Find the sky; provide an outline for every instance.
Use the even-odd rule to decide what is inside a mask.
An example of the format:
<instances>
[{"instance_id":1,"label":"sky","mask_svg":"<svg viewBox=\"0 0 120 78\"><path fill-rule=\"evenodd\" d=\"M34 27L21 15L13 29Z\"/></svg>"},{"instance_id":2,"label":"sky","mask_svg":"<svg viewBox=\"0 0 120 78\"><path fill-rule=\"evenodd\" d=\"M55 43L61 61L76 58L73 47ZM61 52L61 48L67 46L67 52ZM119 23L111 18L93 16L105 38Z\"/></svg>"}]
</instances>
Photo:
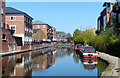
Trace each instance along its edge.
<instances>
[{"instance_id":1,"label":"sky","mask_svg":"<svg viewBox=\"0 0 120 78\"><path fill-rule=\"evenodd\" d=\"M102 12L103 6L103 2L7 2L7 7L12 7L27 13L28 14L34 18L34 20L40 20L46 23L47 23L52 26L55 26L57 31L64 31L64 32L73 34L74 30L78 28L78 29L83 30L87 29L88 28L96 28L97 24L97 18L99 17L101 10Z\"/></svg>"}]
</instances>

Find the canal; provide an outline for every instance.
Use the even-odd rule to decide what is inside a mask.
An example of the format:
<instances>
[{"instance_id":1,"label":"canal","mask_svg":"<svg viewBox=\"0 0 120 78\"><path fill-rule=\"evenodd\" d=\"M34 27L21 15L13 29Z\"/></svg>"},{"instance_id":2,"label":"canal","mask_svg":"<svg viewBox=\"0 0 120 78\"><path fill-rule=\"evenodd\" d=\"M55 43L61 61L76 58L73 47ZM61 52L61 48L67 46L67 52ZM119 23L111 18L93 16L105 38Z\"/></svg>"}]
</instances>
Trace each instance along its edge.
<instances>
[{"instance_id":1,"label":"canal","mask_svg":"<svg viewBox=\"0 0 120 78\"><path fill-rule=\"evenodd\" d=\"M1 66L2 71L1 69L2 74L1 77L3 78L7 76L7 78L11 77L11 76L15 77L14 76L32 76L96 76L100 75L101 71L102 73L105 68L106 68L107 64L103 61L99 59L91 59L94 60L91 64L91 61L90 64L88 59L81 59L80 56L78 56L74 50L70 48L58 48L52 51L48 51L44 53L43 52L41 53L42 50L38 51L34 51L26 53L19 54L10 56L8 56L0 58L1 62L2 62Z\"/></svg>"}]
</instances>

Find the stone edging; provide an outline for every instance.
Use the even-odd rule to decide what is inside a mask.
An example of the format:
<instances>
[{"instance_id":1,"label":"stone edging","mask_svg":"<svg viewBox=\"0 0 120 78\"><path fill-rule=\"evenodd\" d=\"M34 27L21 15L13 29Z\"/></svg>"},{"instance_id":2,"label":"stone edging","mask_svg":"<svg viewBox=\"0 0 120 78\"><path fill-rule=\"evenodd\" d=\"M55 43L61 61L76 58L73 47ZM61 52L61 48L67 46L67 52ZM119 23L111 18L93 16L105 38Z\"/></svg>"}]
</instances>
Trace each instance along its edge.
<instances>
[{"instance_id":1,"label":"stone edging","mask_svg":"<svg viewBox=\"0 0 120 78\"><path fill-rule=\"evenodd\" d=\"M120 68L119 61L120 63L120 58L113 56L110 55L102 52L98 52L97 50L98 56L99 57L104 60L108 62L109 64L109 65L101 75L102 76L120 76L120 72L116 72L119 71L116 69Z\"/></svg>"}]
</instances>

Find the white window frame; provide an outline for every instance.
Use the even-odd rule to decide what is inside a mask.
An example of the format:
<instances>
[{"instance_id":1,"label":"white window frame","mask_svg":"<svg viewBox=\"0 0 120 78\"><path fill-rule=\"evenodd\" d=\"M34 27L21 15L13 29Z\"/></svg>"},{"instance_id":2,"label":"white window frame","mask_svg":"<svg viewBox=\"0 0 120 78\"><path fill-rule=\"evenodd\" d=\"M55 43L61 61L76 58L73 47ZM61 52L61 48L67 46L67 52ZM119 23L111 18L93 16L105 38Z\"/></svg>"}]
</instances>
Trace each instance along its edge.
<instances>
[{"instance_id":1,"label":"white window frame","mask_svg":"<svg viewBox=\"0 0 120 78\"><path fill-rule=\"evenodd\" d=\"M5 35L5 39L3 39L3 35L2 33L2 40L6 40L6 34L4 34Z\"/></svg>"},{"instance_id":2,"label":"white window frame","mask_svg":"<svg viewBox=\"0 0 120 78\"><path fill-rule=\"evenodd\" d=\"M38 25L38 28L40 28L40 25Z\"/></svg>"},{"instance_id":3,"label":"white window frame","mask_svg":"<svg viewBox=\"0 0 120 78\"><path fill-rule=\"evenodd\" d=\"M15 26L13 27L15 27L15 34L16 32L16 25L11 25L10 26L10 30L12 30L11 27Z\"/></svg>"},{"instance_id":4,"label":"white window frame","mask_svg":"<svg viewBox=\"0 0 120 78\"><path fill-rule=\"evenodd\" d=\"M10 15L10 20L13 21L17 20L16 19L16 16L11 16ZM11 20L12 17L13 17L15 19Z\"/></svg>"},{"instance_id":5,"label":"white window frame","mask_svg":"<svg viewBox=\"0 0 120 78\"><path fill-rule=\"evenodd\" d=\"M46 28L46 25L43 25L43 28Z\"/></svg>"}]
</instances>

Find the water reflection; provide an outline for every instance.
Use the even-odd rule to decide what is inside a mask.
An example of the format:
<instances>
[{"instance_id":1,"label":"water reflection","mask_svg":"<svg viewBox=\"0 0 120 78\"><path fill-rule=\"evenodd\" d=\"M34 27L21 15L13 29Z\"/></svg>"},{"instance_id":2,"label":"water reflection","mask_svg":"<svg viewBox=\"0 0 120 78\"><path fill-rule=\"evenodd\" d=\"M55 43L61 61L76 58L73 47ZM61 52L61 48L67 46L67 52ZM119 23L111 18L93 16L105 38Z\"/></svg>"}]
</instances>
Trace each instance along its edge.
<instances>
[{"instance_id":1,"label":"water reflection","mask_svg":"<svg viewBox=\"0 0 120 78\"><path fill-rule=\"evenodd\" d=\"M80 59L85 69L90 70L88 71L95 69L97 64L98 64L98 58L85 58L80 55L81 54L76 51L74 54L74 56L73 56L77 63Z\"/></svg>"},{"instance_id":2,"label":"water reflection","mask_svg":"<svg viewBox=\"0 0 120 78\"><path fill-rule=\"evenodd\" d=\"M40 70L38 69L43 70L50 68L49 67L55 64L56 52L57 51L51 51L49 52L44 54L38 55L40 56L33 57L32 62L32 66L34 70Z\"/></svg>"},{"instance_id":3,"label":"water reflection","mask_svg":"<svg viewBox=\"0 0 120 78\"><path fill-rule=\"evenodd\" d=\"M29 53L22 53L24 54L20 54L11 56L4 57L0 59L2 59L2 74L3 78L7 76L7 77L14 76L24 76L28 75L28 71L29 72L32 70L31 65L31 55L30 57Z\"/></svg>"},{"instance_id":4,"label":"water reflection","mask_svg":"<svg viewBox=\"0 0 120 78\"><path fill-rule=\"evenodd\" d=\"M98 67L96 67L97 63L100 64L98 63L98 59L90 58L92 59L83 59L73 50L69 48L57 48L57 49L53 51L49 51L44 53L37 53L39 52L43 52L42 50L40 51L35 51L27 53L19 54L13 56L9 56L1 58L0 58L2 61L2 77L5 78L3 77L7 76L7 78L11 77L22 76L98 76ZM97 65L99 66L101 65Z\"/></svg>"},{"instance_id":5,"label":"water reflection","mask_svg":"<svg viewBox=\"0 0 120 78\"><path fill-rule=\"evenodd\" d=\"M7 57L1 58L2 64L1 68L2 66L2 76L5 76L14 75L15 64L16 58L15 60L15 56L11 56Z\"/></svg>"}]
</instances>

